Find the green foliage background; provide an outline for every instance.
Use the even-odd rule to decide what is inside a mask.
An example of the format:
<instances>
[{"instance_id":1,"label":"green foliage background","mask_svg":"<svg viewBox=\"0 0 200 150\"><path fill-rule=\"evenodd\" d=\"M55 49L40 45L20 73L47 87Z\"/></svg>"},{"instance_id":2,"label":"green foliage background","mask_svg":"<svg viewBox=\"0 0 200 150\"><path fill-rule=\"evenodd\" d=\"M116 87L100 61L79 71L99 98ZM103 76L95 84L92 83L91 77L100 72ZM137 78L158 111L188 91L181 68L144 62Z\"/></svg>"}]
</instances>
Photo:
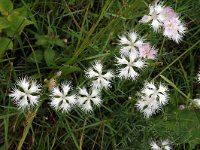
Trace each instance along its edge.
<instances>
[{"instance_id":1,"label":"green foliage background","mask_svg":"<svg viewBox=\"0 0 200 150\"><path fill-rule=\"evenodd\" d=\"M170 6L178 12L186 24L188 30L182 42L179 44L164 38L160 33L154 33L148 25L143 25L138 23L142 16L148 12L147 6L153 1L149 0L89 0L61 0L57 1L49 0L12 0L0 0L0 10L1 14L0 19L0 90L0 150L9 149L58 149L74 150L75 149L86 150L99 149L104 150L108 149L125 150L149 150L151 140L160 140L169 139L172 143L172 148L180 150L185 150L200 149L200 114L199 110L190 104L190 99L199 97L200 89L199 85L196 81L196 76L198 69L200 54L199 49L200 23L199 10L200 2L197 0L171 0L165 1L166 6ZM146 69L142 71L140 78L136 81L126 81L115 78L112 85L112 89L103 91L102 97L104 101L103 106L97 109L91 114L86 114L76 108L68 114L64 114L54 111L49 105L47 81L51 79L57 71L62 71L62 75L57 82L72 80L74 87L85 84L86 80L84 76L84 71L94 60L99 59L103 61L107 69L111 68L116 69L114 56L118 55L119 47L117 44L118 36L130 30L135 30L146 39L159 49L159 53L157 62L152 62ZM170 100L168 105L164 108L160 114L156 115L149 119L145 119L136 109L134 105L136 101L136 92L141 89L145 79L149 81L153 79L157 82L165 82L170 89ZM24 75L27 75L39 80L44 84L44 92L39 107L32 112L24 112L17 109L8 96L9 90L14 84L17 78ZM185 105L185 110L180 109L180 105Z\"/></svg>"}]
</instances>

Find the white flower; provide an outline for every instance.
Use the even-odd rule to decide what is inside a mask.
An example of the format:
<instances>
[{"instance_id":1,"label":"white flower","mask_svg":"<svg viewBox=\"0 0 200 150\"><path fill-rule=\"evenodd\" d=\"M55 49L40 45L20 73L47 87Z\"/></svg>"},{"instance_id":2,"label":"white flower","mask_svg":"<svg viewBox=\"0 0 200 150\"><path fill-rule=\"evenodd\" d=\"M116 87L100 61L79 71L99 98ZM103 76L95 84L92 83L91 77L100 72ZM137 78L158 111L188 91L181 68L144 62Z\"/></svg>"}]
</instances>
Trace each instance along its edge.
<instances>
[{"instance_id":1,"label":"white flower","mask_svg":"<svg viewBox=\"0 0 200 150\"><path fill-rule=\"evenodd\" d=\"M168 140L161 141L161 146L166 150L171 150L170 143L171 142L167 139Z\"/></svg>"},{"instance_id":2,"label":"white flower","mask_svg":"<svg viewBox=\"0 0 200 150\"><path fill-rule=\"evenodd\" d=\"M24 108L28 108L28 109L32 106L36 106L38 104L40 96L41 86L41 85L34 80L27 77L23 77L17 80L16 85L14 88L13 87L10 94L8 95L11 97L18 107L24 109Z\"/></svg>"},{"instance_id":3,"label":"white flower","mask_svg":"<svg viewBox=\"0 0 200 150\"><path fill-rule=\"evenodd\" d=\"M124 66L124 68L119 68L119 77L127 79L129 78L133 80L134 80L140 75L134 70L137 69L141 69L146 65L144 61L145 60L143 60L137 56L139 55L133 52L128 55L130 56L127 56L121 55L121 58L117 57L116 56L117 61L117 65L120 66Z\"/></svg>"},{"instance_id":4,"label":"white flower","mask_svg":"<svg viewBox=\"0 0 200 150\"><path fill-rule=\"evenodd\" d=\"M163 106L167 104L168 102L168 91L167 87L163 85L160 83L159 87L157 88L154 84L153 82L148 83L147 81L144 86L144 87L140 93L138 93L139 99L136 104L136 106L139 110L139 111L144 113L144 116L148 118L150 117L161 109L161 106Z\"/></svg>"},{"instance_id":5,"label":"white flower","mask_svg":"<svg viewBox=\"0 0 200 150\"><path fill-rule=\"evenodd\" d=\"M86 112L92 112L93 110L93 106L95 106L99 107L101 105L102 101L100 97L100 93L98 89L94 88L91 88L89 92L87 91L85 87L79 89L79 94L77 98L77 102L81 109Z\"/></svg>"},{"instance_id":6,"label":"white flower","mask_svg":"<svg viewBox=\"0 0 200 150\"><path fill-rule=\"evenodd\" d=\"M157 112L160 111L161 105L154 99L152 99L152 98L145 95L139 93L138 96L140 96L140 99L137 101L136 106L139 110L139 111L143 113L146 118L149 118L150 117Z\"/></svg>"},{"instance_id":7,"label":"white flower","mask_svg":"<svg viewBox=\"0 0 200 150\"><path fill-rule=\"evenodd\" d=\"M200 71L198 71L197 76L197 81L200 82Z\"/></svg>"},{"instance_id":8,"label":"white flower","mask_svg":"<svg viewBox=\"0 0 200 150\"><path fill-rule=\"evenodd\" d=\"M76 95L70 94L69 93L71 89L72 89L71 84L70 82L64 82L66 83L62 83L62 84L57 86L52 89L50 97L51 97L51 100L50 105L57 110L62 110L62 112L69 112L76 103Z\"/></svg>"},{"instance_id":9,"label":"white flower","mask_svg":"<svg viewBox=\"0 0 200 150\"><path fill-rule=\"evenodd\" d=\"M196 105L196 106L200 107L200 99L192 99L192 100Z\"/></svg>"},{"instance_id":10,"label":"white flower","mask_svg":"<svg viewBox=\"0 0 200 150\"><path fill-rule=\"evenodd\" d=\"M157 144L156 142L152 141L150 145L152 150L162 150Z\"/></svg>"},{"instance_id":11,"label":"white flower","mask_svg":"<svg viewBox=\"0 0 200 150\"><path fill-rule=\"evenodd\" d=\"M58 71L57 73L56 71L56 76L59 77L62 75L62 71Z\"/></svg>"},{"instance_id":12,"label":"white flower","mask_svg":"<svg viewBox=\"0 0 200 150\"><path fill-rule=\"evenodd\" d=\"M168 92L167 94L168 90L167 87L163 85L160 83L158 88L157 89L153 82L148 83L148 81L145 85L144 89L143 89L142 93L146 94L147 96L158 101L161 105L166 105L166 104L168 101Z\"/></svg>"},{"instance_id":13,"label":"white flower","mask_svg":"<svg viewBox=\"0 0 200 150\"><path fill-rule=\"evenodd\" d=\"M112 86L109 84L111 84L110 80L112 79L114 75L113 75L112 71L108 71L107 73L103 74L103 64L102 66L101 62L97 61L93 66L86 71L85 72L86 76L91 79L95 79L92 82L92 87L98 89L106 88L106 90L109 86L110 87Z\"/></svg>"},{"instance_id":14,"label":"white flower","mask_svg":"<svg viewBox=\"0 0 200 150\"><path fill-rule=\"evenodd\" d=\"M140 38L140 36L135 32L129 32L127 36L127 38L125 35L119 36L119 45L121 45L120 52L122 54L128 55L129 54L132 52L138 53L136 52L138 52L138 48L144 44L143 39L144 38Z\"/></svg>"},{"instance_id":15,"label":"white flower","mask_svg":"<svg viewBox=\"0 0 200 150\"><path fill-rule=\"evenodd\" d=\"M149 5L149 13L148 15L144 15L142 19L139 21L142 23L147 23L151 21L152 21L151 24L152 28L153 26L154 31L158 31L158 30L163 24L164 16L161 14L164 8L162 5L157 2L156 1L153 5Z\"/></svg>"},{"instance_id":16,"label":"white flower","mask_svg":"<svg viewBox=\"0 0 200 150\"><path fill-rule=\"evenodd\" d=\"M170 144L169 140L163 140L165 141L160 141L160 142L159 146L160 145L159 147L158 144L156 142L152 141L150 145L152 150L171 150Z\"/></svg>"}]
</instances>

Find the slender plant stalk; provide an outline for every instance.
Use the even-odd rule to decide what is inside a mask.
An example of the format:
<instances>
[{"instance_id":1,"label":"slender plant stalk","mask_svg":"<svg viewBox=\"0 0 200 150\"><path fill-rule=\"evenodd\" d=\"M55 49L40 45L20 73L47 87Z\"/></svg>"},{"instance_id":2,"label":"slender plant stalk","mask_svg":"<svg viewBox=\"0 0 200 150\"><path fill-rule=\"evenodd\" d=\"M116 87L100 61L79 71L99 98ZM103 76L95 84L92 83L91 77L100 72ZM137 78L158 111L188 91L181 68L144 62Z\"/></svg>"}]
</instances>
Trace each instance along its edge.
<instances>
[{"instance_id":1,"label":"slender plant stalk","mask_svg":"<svg viewBox=\"0 0 200 150\"><path fill-rule=\"evenodd\" d=\"M154 80L158 77L164 72L171 66L181 58L195 47L200 43L200 40L196 42L193 46L188 49L178 57L171 63L165 68L157 75L151 80Z\"/></svg>"},{"instance_id":2,"label":"slender plant stalk","mask_svg":"<svg viewBox=\"0 0 200 150\"><path fill-rule=\"evenodd\" d=\"M17 149L17 150L21 150L22 147L27 135L32 124L33 120L36 115L38 110L42 103L40 103L36 109L34 110L36 111L30 112L29 112L26 118L24 131L23 132L22 137L19 142Z\"/></svg>"}]
</instances>

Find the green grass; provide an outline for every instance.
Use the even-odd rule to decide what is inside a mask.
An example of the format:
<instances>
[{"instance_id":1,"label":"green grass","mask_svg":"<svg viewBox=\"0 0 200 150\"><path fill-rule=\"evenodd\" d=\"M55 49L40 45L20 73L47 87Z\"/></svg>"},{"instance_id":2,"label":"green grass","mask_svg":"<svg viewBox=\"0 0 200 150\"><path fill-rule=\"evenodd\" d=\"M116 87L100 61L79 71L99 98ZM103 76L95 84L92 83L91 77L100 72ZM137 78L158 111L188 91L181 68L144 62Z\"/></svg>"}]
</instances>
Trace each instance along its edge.
<instances>
[{"instance_id":1,"label":"green grass","mask_svg":"<svg viewBox=\"0 0 200 150\"><path fill-rule=\"evenodd\" d=\"M182 42L178 44L165 38L159 33L154 33L148 25L140 24L137 22L147 11L147 4L153 1L147 0L111 0L101 1L93 0L89 1L85 0L62 0L58 1L46 0L13 0L14 9L22 7L29 13L28 18L32 23L24 28L19 34L17 30L11 38L13 42L13 49L5 51L2 57L0 57L0 150L13 149L47 149L51 150L58 149L72 150L76 149L81 150L149 150L151 140L171 139L173 149L184 150L200 149L200 110L192 107L190 104L190 99L199 97L200 88L198 83L196 83L196 76L200 61L199 43L200 27L199 8L200 4L198 0L187 0L167 1L166 5L170 6L180 13L181 17L186 23L188 30ZM46 80L53 78L56 72L62 70L62 75L57 80L58 82L69 80L73 80L73 87L84 85L87 81L84 76L84 70L88 68L95 59L103 61L107 69L112 68L117 68L114 64L114 57L119 53L118 36L130 30L135 30L146 39L159 49L159 53L157 62L152 62L142 73L137 81L127 81L114 78L111 90L104 90L102 94L103 104L100 108L96 108L94 112L90 114L83 113L78 107L74 109L68 114L55 111L49 106L48 87ZM158 114L149 119L145 119L141 113L136 110L135 105L137 97L135 93L143 87L144 79L149 81L162 82L169 86L170 92L170 97L169 104ZM15 105L8 96L10 88L14 85L17 78L26 75L39 80L44 84L41 102L33 112L18 110ZM184 111L179 109L179 105L185 105ZM0 34L5 37L5 32ZM65 38L68 42L63 42Z\"/></svg>"}]
</instances>

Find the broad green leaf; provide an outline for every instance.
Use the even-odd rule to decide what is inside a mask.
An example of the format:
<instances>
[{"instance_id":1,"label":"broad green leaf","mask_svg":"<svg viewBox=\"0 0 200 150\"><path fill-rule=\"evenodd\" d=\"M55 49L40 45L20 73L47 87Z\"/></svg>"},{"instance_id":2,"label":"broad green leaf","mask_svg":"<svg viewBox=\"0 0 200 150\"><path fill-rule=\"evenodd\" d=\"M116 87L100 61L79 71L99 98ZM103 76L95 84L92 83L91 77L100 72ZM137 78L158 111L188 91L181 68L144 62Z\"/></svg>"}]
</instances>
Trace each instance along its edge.
<instances>
[{"instance_id":1,"label":"broad green leaf","mask_svg":"<svg viewBox=\"0 0 200 150\"><path fill-rule=\"evenodd\" d=\"M49 40L47 36L41 35L36 34L35 37L37 41L36 42L37 45L40 45L46 47L44 46L48 46Z\"/></svg>"},{"instance_id":2,"label":"broad green leaf","mask_svg":"<svg viewBox=\"0 0 200 150\"><path fill-rule=\"evenodd\" d=\"M40 63L42 61L43 57L43 51L39 50L36 50L34 55L34 53L32 53L30 54L27 59L28 62L33 62L34 64L37 60L37 63Z\"/></svg>"},{"instance_id":3,"label":"broad green leaf","mask_svg":"<svg viewBox=\"0 0 200 150\"><path fill-rule=\"evenodd\" d=\"M59 39L57 36L54 40L53 38L54 41L53 41L55 45L62 47L66 47L66 45L63 40L64 39Z\"/></svg>"},{"instance_id":4,"label":"broad green leaf","mask_svg":"<svg viewBox=\"0 0 200 150\"><path fill-rule=\"evenodd\" d=\"M23 6L14 10L16 12L20 14L20 16L26 17L30 18L28 19L31 20L33 24L34 24L36 28L38 28L37 23L37 22L34 16L35 16L32 12L31 8L29 7L33 7L31 5L27 4L24 3L25 6Z\"/></svg>"},{"instance_id":5,"label":"broad green leaf","mask_svg":"<svg viewBox=\"0 0 200 150\"><path fill-rule=\"evenodd\" d=\"M40 35L36 34L35 37L37 40L36 44L39 45L46 47L49 45L56 46L54 45L62 47L66 47L66 45L62 39L59 39L59 37L55 37L55 38L50 37L47 35Z\"/></svg>"},{"instance_id":6,"label":"broad green leaf","mask_svg":"<svg viewBox=\"0 0 200 150\"><path fill-rule=\"evenodd\" d=\"M27 17L29 17L31 15L30 12L29 10L28 12L28 7L27 9L28 5L27 7L23 6L22 7L14 9L13 11L16 13L20 14L20 16Z\"/></svg>"},{"instance_id":7,"label":"broad green leaf","mask_svg":"<svg viewBox=\"0 0 200 150\"><path fill-rule=\"evenodd\" d=\"M27 18L22 16L17 12L13 11L12 14L10 14L7 18L9 22L10 26L11 27L6 30L7 35L11 37L15 35L15 34L19 34L24 28L26 26L32 24L32 21L28 20Z\"/></svg>"},{"instance_id":8,"label":"broad green leaf","mask_svg":"<svg viewBox=\"0 0 200 150\"><path fill-rule=\"evenodd\" d=\"M0 30L7 28L10 26L8 20L4 17L0 17Z\"/></svg>"},{"instance_id":9,"label":"broad green leaf","mask_svg":"<svg viewBox=\"0 0 200 150\"><path fill-rule=\"evenodd\" d=\"M3 14L7 12L11 12L9 11L13 10L13 3L9 0L0 0L0 10L2 14Z\"/></svg>"},{"instance_id":10,"label":"broad green leaf","mask_svg":"<svg viewBox=\"0 0 200 150\"><path fill-rule=\"evenodd\" d=\"M13 49L13 42L8 38L2 38L1 36L0 41L0 46L1 44L0 49L0 59L2 57L5 51L9 49Z\"/></svg>"},{"instance_id":11,"label":"broad green leaf","mask_svg":"<svg viewBox=\"0 0 200 150\"><path fill-rule=\"evenodd\" d=\"M49 66L53 64L54 63L55 55L55 51L51 49L46 49L44 53L44 57L47 65Z\"/></svg>"}]
</instances>

